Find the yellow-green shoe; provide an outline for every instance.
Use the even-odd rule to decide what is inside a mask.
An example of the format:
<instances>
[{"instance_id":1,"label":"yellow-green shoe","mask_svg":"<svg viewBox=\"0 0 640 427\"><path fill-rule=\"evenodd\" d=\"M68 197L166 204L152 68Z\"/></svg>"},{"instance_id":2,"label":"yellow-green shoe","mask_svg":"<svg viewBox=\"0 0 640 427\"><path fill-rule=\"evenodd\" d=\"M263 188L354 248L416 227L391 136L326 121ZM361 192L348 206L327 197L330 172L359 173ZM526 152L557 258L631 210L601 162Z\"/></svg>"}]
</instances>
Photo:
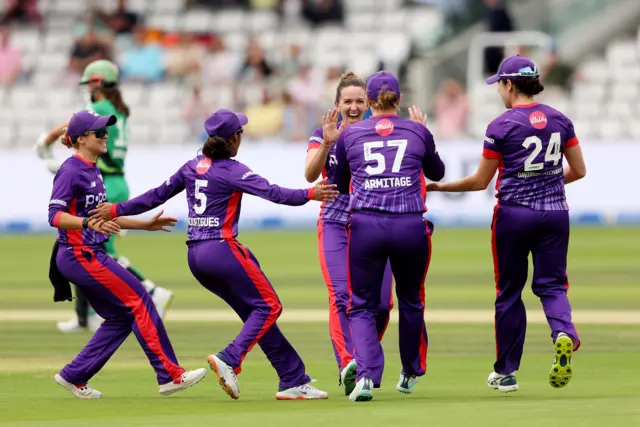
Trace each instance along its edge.
<instances>
[{"instance_id":1,"label":"yellow-green shoe","mask_svg":"<svg viewBox=\"0 0 640 427\"><path fill-rule=\"evenodd\" d=\"M571 359L573 354L573 343L570 337L564 333L560 333L557 338L554 345L554 361L549 376L549 382L552 387L557 388L563 388L569 383L572 377L573 371L571 363Z\"/></svg>"}]
</instances>

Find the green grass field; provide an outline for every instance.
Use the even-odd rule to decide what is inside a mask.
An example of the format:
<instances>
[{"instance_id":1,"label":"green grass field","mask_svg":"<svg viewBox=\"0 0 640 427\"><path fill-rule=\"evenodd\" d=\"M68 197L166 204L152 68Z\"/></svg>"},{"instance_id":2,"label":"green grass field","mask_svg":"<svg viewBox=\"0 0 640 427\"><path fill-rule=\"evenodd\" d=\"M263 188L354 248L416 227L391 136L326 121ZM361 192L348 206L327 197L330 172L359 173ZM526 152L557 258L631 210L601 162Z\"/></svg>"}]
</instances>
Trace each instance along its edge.
<instances>
[{"instance_id":1,"label":"green grass field","mask_svg":"<svg viewBox=\"0 0 640 427\"><path fill-rule=\"evenodd\" d=\"M640 382L637 365L640 360L640 326L635 315L618 325L587 321L578 325L584 345L574 358L575 375L569 387L556 391L546 383L553 355L547 325L530 324L525 353L518 379L522 390L504 396L486 388L486 378L492 368L495 350L492 321L469 323L428 323L430 343L427 375L409 397L394 390L400 368L397 346L397 324L390 325L384 343L387 364L382 385L371 404L356 404L348 401L337 384L337 372L325 321L307 322L284 321L280 326L301 354L317 386L331 393L328 402L277 402L273 396L277 390L277 377L258 347L247 357L240 379L241 399L233 402L220 389L211 373L198 386L170 397L160 397L153 373L135 339L129 338L91 385L104 393L101 401L83 401L75 398L54 383L52 376L80 350L90 334L63 336L57 330L54 321L8 321L7 312L19 313L37 319L39 314L53 310L61 320L73 315L71 303L52 303L52 288L46 275L53 236L0 236L0 412L0 425L27 426L113 426L236 425L240 426L296 424L313 427L331 424L360 424L439 426L492 426L505 420L519 426L567 425L602 426L606 424L640 425ZM237 322L190 322L171 320L171 313L187 313L191 310L225 309L223 304L197 284L188 271L183 233L168 235L133 233L120 240L119 249L154 282L175 291L176 298L166 324L180 362L187 368L206 367L206 356L223 348L240 328ZM585 228L572 231L569 269L570 295L575 313L640 312L640 228ZM491 310L495 295L488 229L466 230L438 229L434 237L433 259L427 282L427 310ZM316 240L314 232L266 232L240 235L240 240L254 251L280 295L286 311L327 310L327 294L317 262ZM531 312L539 312L539 304L527 288L524 299Z\"/></svg>"}]
</instances>

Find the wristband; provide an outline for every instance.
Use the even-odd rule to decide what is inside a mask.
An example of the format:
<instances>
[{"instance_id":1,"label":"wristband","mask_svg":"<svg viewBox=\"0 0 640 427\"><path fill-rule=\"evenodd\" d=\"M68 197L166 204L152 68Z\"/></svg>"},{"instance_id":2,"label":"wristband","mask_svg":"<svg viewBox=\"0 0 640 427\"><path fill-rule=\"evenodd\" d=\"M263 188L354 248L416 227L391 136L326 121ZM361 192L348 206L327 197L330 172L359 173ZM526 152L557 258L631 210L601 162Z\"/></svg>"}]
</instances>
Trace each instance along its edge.
<instances>
[{"instance_id":1,"label":"wristband","mask_svg":"<svg viewBox=\"0 0 640 427\"><path fill-rule=\"evenodd\" d=\"M83 229L87 229L88 228L89 218L85 217L82 222L82 227Z\"/></svg>"}]
</instances>

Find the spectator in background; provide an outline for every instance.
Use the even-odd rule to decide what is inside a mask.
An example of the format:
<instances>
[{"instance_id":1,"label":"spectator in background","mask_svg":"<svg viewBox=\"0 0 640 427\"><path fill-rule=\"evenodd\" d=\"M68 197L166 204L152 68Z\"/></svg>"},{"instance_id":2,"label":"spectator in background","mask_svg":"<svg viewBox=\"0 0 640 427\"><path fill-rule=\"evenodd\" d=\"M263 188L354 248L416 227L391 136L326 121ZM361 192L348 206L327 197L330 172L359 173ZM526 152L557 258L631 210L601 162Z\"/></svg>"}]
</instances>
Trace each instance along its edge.
<instances>
[{"instance_id":1,"label":"spectator in background","mask_svg":"<svg viewBox=\"0 0 640 427\"><path fill-rule=\"evenodd\" d=\"M344 21L344 8L341 0L302 0L302 16L310 23L315 26L328 23L342 24Z\"/></svg>"},{"instance_id":2,"label":"spectator in background","mask_svg":"<svg viewBox=\"0 0 640 427\"><path fill-rule=\"evenodd\" d=\"M436 94L434 108L437 123L435 135L439 139L455 139L465 136L469 106L465 91L461 83L454 79L447 79L441 85Z\"/></svg>"},{"instance_id":3,"label":"spectator in background","mask_svg":"<svg viewBox=\"0 0 640 427\"><path fill-rule=\"evenodd\" d=\"M274 74L274 70L266 60L264 52L257 38L251 37L248 41L244 63L238 75L238 80L240 80L244 83L255 83L264 81Z\"/></svg>"},{"instance_id":4,"label":"spectator in background","mask_svg":"<svg viewBox=\"0 0 640 427\"><path fill-rule=\"evenodd\" d=\"M3 16L0 22L2 24L7 24L17 20L24 22L29 22L39 24L42 22L42 17L37 6L37 0L9 0Z\"/></svg>"},{"instance_id":5,"label":"spectator in background","mask_svg":"<svg viewBox=\"0 0 640 427\"><path fill-rule=\"evenodd\" d=\"M91 27L90 27L85 35L77 39L72 49L70 60L68 65L69 79L76 81L78 75L81 75L86 66L93 61L101 59L110 59L109 51L109 47L105 44L97 39L95 33Z\"/></svg>"},{"instance_id":6,"label":"spectator in background","mask_svg":"<svg viewBox=\"0 0 640 427\"><path fill-rule=\"evenodd\" d=\"M288 45L288 51L281 65L280 69L283 79L290 79L294 77L298 72L301 66L303 61L302 56L302 47L296 43Z\"/></svg>"},{"instance_id":7,"label":"spectator in background","mask_svg":"<svg viewBox=\"0 0 640 427\"><path fill-rule=\"evenodd\" d=\"M166 70L167 76L183 78L191 84L200 84L202 65L203 58L206 52L204 47L197 42L194 34L185 32L179 35L179 41L177 45L167 50L166 55ZM208 118L208 115L203 118Z\"/></svg>"},{"instance_id":8,"label":"spectator in background","mask_svg":"<svg viewBox=\"0 0 640 427\"><path fill-rule=\"evenodd\" d=\"M150 83L160 81L164 76L164 53L162 48L158 42L152 41L145 44L145 30L141 27L135 27L133 34L132 46L125 52L123 62L121 66L122 79L126 81L136 81L144 83Z\"/></svg>"},{"instance_id":9,"label":"spectator in background","mask_svg":"<svg viewBox=\"0 0 640 427\"><path fill-rule=\"evenodd\" d=\"M112 30L117 34L128 34L132 33L135 27L142 24L141 17L134 12L127 10L127 4L126 0L118 0L116 9L111 15L103 14L104 19Z\"/></svg>"},{"instance_id":10,"label":"spectator in background","mask_svg":"<svg viewBox=\"0 0 640 427\"><path fill-rule=\"evenodd\" d=\"M336 96L336 88L341 79L343 72L342 68L336 65L334 65L327 68L325 78L323 94L321 98L321 102L323 106L327 104L327 107L322 109L322 111L325 109L329 110L334 103Z\"/></svg>"},{"instance_id":11,"label":"spectator in background","mask_svg":"<svg viewBox=\"0 0 640 427\"><path fill-rule=\"evenodd\" d=\"M192 140L196 140L202 142L206 141L207 135L203 128L202 123L212 114L213 109L203 101L201 94L201 89L198 85L192 87L192 92L191 96L183 107L181 117L184 122L188 125L190 134L186 137Z\"/></svg>"},{"instance_id":12,"label":"spectator in background","mask_svg":"<svg viewBox=\"0 0 640 427\"><path fill-rule=\"evenodd\" d=\"M314 68L309 64L303 64L300 68L297 74L289 83L288 91L291 95L296 111L296 120L304 126L305 134L310 134L319 125L318 120L320 116L318 109L318 103L323 91L323 87L319 82L315 80L312 72Z\"/></svg>"},{"instance_id":13,"label":"spectator in background","mask_svg":"<svg viewBox=\"0 0 640 427\"><path fill-rule=\"evenodd\" d=\"M16 80L22 73L22 53L17 47L10 45L10 27L7 25L3 25L0 29L0 87L9 87L13 85Z\"/></svg>"},{"instance_id":14,"label":"spectator in background","mask_svg":"<svg viewBox=\"0 0 640 427\"><path fill-rule=\"evenodd\" d=\"M202 80L204 85L226 85L232 82L238 69L238 58L233 54L226 50L221 37L213 37L208 46L208 53L203 60L202 73Z\"/></svg>"},{"instance_id":15,"label":"spectator in background","mask_svg":"<svg viewBox=\"0 0 640 427\"><path fill-rule=\"evenodd\" d=\"M484 3L487 8L487 21L488 31L493 32L509 32L514 31L514 26L510 15L502 0L484 0ZM495 74L497 71L504 56L504 48L496 47L485 48L484 57L485 55L485 72L491 74Z\"/></svg>"},{"instance_id":16,"label":"spectator in background","mask_svg":"<svg viewBox=\"0 0 640 427\"><path fill-rule=\"evenodd\" d=\"M285 105L282 99L273 99L268 90L264 89L262 95L262 104L251 104L246 107L245 113L250 122L244 127L244 134L252 138L267 138L281 135L283 130L285 109Z\"/></svg>"},{"instance_id":17,"label":"spectator in background","mask_svg":"<svg viewBox=\"0 0 640 427\"><path fill-rule=\"evenodd\" d=\"M545 92L554 88L560 90L565 93L569 92L575 77L579 77L576 73L575 68L562 60L558 54L555 45L554 47L540 66L540 78L545 86Z\"/></svg>"}]
</instances>

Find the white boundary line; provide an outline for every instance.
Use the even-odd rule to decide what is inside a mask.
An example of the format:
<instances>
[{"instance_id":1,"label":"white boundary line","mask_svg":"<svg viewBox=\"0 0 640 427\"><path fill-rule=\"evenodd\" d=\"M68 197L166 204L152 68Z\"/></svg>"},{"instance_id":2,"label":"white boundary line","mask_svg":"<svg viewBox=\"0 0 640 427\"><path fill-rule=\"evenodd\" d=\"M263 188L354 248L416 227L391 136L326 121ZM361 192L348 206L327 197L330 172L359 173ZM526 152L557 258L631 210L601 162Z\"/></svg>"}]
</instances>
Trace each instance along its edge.
<instances>
[{"instance_id":1,"label":"white boundary line","mask_svg":"<svg viewBox=\"0 0 640 427\"><path fill-rule=\"evenodd\" d=\"M494 310L435 309L426 311L425 317L426 323L474 323L485 324L494 322ZM640 311L611 311L589 310L578 310L573 312L573 320L577 325L586 324L636 325L640 324ZM165 319L168 323L179 322L241 322L233 311L227 309L207 310L193 310L176 309L168 311ZM26 310L0 310L0 322L26 322L61 321L70 319L73 315L73 310ZM285 308L278 322L283 323L315 323L328 322L329 315L328 310L318 309L292 309L288 310ZM529 324L546 324L546 319L542 310L530 310L527 314ZM398 311L394 309L391 315L391 323L398 323Z\"/></svg>"}]
</instances>

